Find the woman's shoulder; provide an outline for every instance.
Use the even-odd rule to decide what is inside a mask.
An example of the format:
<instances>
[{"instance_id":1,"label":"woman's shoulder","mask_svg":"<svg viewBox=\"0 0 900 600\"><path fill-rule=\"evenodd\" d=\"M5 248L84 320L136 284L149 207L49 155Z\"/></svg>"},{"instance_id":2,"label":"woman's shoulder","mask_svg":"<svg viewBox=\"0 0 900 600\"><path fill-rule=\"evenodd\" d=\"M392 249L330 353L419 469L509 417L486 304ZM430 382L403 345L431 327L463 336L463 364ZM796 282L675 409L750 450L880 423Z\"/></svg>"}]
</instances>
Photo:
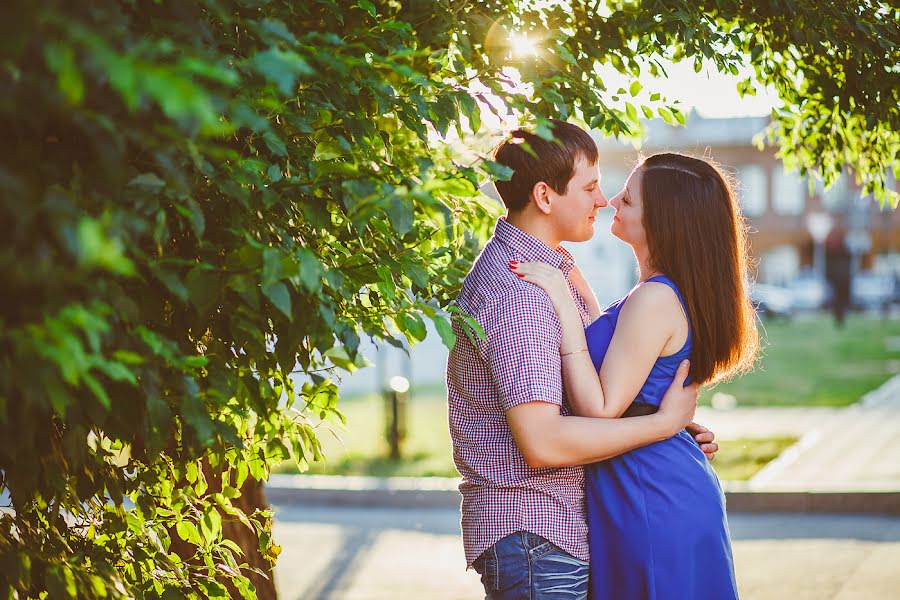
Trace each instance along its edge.
<instances>
[{"instance_id":1,"label":"woman's shoulder","mask_svg":"<svg viewBox=\"0 0 900 600\"><path fill-rule=\"evenodd\" d=\"M622 309L622 315L626 314L655 321L660 320L666 320L674 316L680 316L682 312L681 300L678 295L677 288L670 280L659 277L646 280L637 285L629 295L628 300Z\"/></svg>"}]
</instances>

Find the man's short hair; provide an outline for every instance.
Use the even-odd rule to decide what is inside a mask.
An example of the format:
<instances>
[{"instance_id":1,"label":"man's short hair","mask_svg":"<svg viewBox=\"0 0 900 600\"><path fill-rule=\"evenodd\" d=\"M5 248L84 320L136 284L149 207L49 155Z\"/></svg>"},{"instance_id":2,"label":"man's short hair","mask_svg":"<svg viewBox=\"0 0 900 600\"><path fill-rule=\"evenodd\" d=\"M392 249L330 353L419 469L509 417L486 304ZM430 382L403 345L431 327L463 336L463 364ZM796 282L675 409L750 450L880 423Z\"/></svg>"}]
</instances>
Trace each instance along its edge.
<instances>
[{"instance_id":1,"label":"man's short hair","mask_svg":"<svg viewBox=\"0 0 900 600\"><path fill-rule=\"evenodd\" d=\"M574 175L575 165L579 158L584 158L591 164L595 164L599 157L597 145L587 132L579 127L560 120L551 120L551 129L555 139L548 141L525 129L515 130L495 151L493 160L512 169L514 173L509 181L495 181L495 186L509 212L516 212L527 206L531 192L538 182L543 182L560 194L565 194L569 182ZM526 142L534 154L530 153L521 146Z\"/></svg>"}]
</instances>

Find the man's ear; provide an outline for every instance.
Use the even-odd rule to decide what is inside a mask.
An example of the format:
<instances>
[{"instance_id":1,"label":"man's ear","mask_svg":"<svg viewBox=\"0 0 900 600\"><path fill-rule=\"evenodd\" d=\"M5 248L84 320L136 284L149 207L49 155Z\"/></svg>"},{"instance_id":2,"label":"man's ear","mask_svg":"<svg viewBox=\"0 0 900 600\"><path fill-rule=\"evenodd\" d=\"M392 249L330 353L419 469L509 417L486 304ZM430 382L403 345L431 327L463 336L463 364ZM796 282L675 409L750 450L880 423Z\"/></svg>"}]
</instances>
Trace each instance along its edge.
<instances>
[{"instance_id":1,"label":"man's ear","mask_svg":"<svg viewBox=\"0 0 900 600\"><path fill-rule=\"evenodd\" d=\"M546 183L541 181L534 185L531 195L538 210L544 214L550 214L552 206L551 198L550 195L551 189Z\"/></svg>"}]
</instances>

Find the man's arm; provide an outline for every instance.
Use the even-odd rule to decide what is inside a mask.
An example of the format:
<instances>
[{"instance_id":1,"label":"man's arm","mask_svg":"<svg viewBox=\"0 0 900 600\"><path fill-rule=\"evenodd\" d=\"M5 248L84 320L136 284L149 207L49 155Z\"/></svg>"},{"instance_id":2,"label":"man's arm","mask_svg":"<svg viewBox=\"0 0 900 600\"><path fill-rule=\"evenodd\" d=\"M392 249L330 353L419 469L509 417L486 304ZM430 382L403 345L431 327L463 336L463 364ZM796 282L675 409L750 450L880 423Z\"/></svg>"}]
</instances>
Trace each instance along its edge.
<instances>
[{"instance_id":1,"label":"man's arm","mask_svg":"<svg viewBox=\"0 0 900 600\"><path fill-rule=\"evenodd\" d=\"M538 401L519 404L506 411L507 421L517 446L531 468L542 468L581 465L604 460L623 453L670 437L690 423L695 410L699 387L696 383L684 388L684 382L688 374L688 361L683 361L656 414L640 417L613 419L561 416L558 405Z\"/></svg>"}]
</instances>

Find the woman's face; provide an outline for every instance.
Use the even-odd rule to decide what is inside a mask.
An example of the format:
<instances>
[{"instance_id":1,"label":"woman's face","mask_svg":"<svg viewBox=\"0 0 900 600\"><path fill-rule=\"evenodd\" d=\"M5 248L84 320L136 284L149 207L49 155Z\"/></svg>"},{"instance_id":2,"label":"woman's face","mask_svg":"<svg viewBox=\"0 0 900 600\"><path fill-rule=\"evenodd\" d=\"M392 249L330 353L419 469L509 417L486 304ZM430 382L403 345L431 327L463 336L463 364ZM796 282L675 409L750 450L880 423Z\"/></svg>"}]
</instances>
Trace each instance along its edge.
<instances>
[{"instance_id":1,"label":"woman's face","mask_svg":"<svg viewBox=\"0 0 900 600\"><path fill-rule=\"evenodd\" d=\"M613 235L635 248L646 246L646 235L642 220L642 209L641 182L643 169L640 165L632 171L626 182L625 188L608 202L616 211L610 230Z\"/></svg>"}]
</instances>

